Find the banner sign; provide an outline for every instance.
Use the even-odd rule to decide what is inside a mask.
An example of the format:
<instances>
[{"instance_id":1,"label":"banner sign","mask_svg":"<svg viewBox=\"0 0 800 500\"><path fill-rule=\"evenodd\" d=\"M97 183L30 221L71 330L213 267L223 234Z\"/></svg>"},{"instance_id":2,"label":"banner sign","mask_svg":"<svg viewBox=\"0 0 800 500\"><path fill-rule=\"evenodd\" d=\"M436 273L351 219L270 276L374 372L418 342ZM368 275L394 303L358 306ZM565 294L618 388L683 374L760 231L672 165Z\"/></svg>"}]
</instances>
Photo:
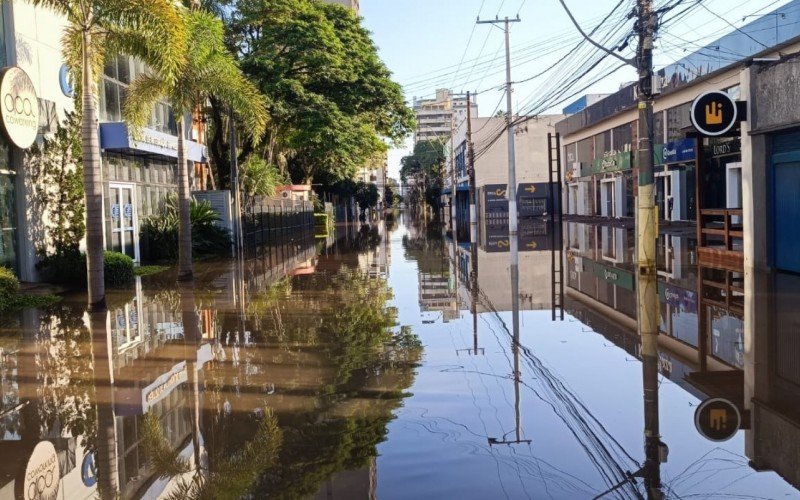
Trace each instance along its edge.
<instances>
[{"instance_id":1,"label":"banner sign","mask_svg":"<svg viewBox=\"0 0 800 500\"><path fill-rule=\"evenodd\" d=\"M119 122L100 123L100 145L102 150L120 150L134 153L153 154L177 159L178 153L177 137L172 135L148 129L142 129L136 138L131 135L125 123ZM185 140L187 159L194 162L205 163L207 159L205 146L193 141Z\"/></svg>"}]
</instances>

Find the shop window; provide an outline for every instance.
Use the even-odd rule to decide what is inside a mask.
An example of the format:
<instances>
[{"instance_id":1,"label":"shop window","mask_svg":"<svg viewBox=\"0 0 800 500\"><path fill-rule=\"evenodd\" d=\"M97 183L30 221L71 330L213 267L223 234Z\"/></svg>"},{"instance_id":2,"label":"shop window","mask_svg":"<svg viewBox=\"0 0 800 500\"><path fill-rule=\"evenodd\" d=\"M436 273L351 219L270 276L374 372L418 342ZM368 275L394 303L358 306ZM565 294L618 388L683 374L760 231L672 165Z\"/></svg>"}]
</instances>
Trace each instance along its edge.
<instances>
[{"instance_id":1,"label":"shop window","mask_svg":"<svg viewBox=\"0 0 800 500\"><path fill-rule=\"evenodd\" d=\"M594 152L595 158L611 150L612 149L611 132L612 131L608 130L594 136L595 145L594 143Z\"/></svg>"},{"instance_id":2,"label":"shop window","mask_svg":"<svg viewBox=\"0 0 800 500\"><path fill-rule=\"evenodd\" d=\"M619 152L631 151L633 147L633 123L629 123L620 126L613 129L613 136L612 149Z\"/></svg>"},{"instance_id":3,"label":"shop window","mask_svg":"<svg viewBox=\"0 0 800 500\"><path fill-rule=\"evenodd\" d=\"M654 112L653 125L654 140L656 144L660 144L665 142L665 115L664 111Z\"/></svg>"},{"instance_id":4,"label":"shop window","mask_svg":"<svg viewBox=\"0 0 800 500\"><path fill-rule=\"evenodd\" d=\"M683 104L667 110L667 142L677 141L685 138L684 130L691 126L690 117L691 103L685 103Z\"/></svg>"},{"instance_id":5,"label":"shop window","mask_svg":"<svg viewBox=\"0 0 800 500\"><path fill-rule=\"evenodd\" d=\"M577 161L583 163L591 164L595 157L594 154L594 143L593 138L589 138L582 140L577 143Z\"/></svg>"}]
</instances>

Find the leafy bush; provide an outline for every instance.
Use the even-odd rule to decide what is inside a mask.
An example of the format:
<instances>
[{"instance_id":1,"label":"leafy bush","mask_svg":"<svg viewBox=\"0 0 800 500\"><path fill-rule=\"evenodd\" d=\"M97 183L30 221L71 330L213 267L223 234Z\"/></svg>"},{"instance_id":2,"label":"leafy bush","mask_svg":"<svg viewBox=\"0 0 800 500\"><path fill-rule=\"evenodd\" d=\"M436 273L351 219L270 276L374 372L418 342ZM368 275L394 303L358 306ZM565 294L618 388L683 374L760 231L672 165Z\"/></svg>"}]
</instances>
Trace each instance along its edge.
<instances>
[{"instance_id":1,"label":"leafy bush","mask_svg":"<svg viewBox=\"0 0 800 500\"><path fill-rule=\"evenodd\" d=\"M20 286L18 280L12 271L4 267L0 266L0 312L25 308L46 307L60 300L60 297L52 295L23 295L19 293Z\"/></svg>"},{"instance_id":2,"label":"leafy bush","mask_svg":"<svg viewBox=\"0 0 800 500\"><path fill-rule=\"evenodd\" d=\"M86 284L86 257L76 248L71 248L42 257L36 266L45 280L51 283L62 284Z\"/></svg>"},{"instance_id":3,"label":"leafy bush","mask_svg":"<svg viewBox=\"0 0 800 500\"><path fill-rule=\"evenodd\" d=\"M39 261L37 268L42 273L44 280L52 283L79 286L85 286L87 281L86 255L76 250L72 250L46 256ZM118 286L128 284L133 280L133 260L127 255L116 252L104 252L104 267L105 283L112 286Z\"/></svg>"},{"instance_id":4,"label":"leafy bush","mask_svg":"<svg viewBox=\"0 0 800 500\"><path fill-rule=\"evenodd\" d=\"M148 252L150 260L177 260L178 254L178 239L179 217L176 197L170 196L166 200L161 214L144 219L142 226L142 235L148 246ZM190 203L190 213L192 224L192 240L193 254L197 256L212 255L221 255L229 252L231 242L229 232L225 229L216 225L221 219L208 202L192 199Z\"/></svg>"},{"instance_id":5,"label":"leafy bush","mask_svg":"<svg viewBox=\"0 0 800 500\"><path fill-rule=\"evenodd\" d=\"M104 274L106 284L113 286L119 286L128 284L132 282L134 278L134 262L132 258L125 254L117 252L112 252L106 251L104 254Z\"/></svg>"},{"instance_id":6,"label":"leafy bush","mask_svg":"<svg viewBox=\"0 0 800 500\"><path fill-rule=\"evenodd\" d=\"M4 267L0 266L0 310L4 309L4 306L10 304L13 298L15 297L19 290L19 282L18 280L12 271Z\"/></svg>"}]
</instances>

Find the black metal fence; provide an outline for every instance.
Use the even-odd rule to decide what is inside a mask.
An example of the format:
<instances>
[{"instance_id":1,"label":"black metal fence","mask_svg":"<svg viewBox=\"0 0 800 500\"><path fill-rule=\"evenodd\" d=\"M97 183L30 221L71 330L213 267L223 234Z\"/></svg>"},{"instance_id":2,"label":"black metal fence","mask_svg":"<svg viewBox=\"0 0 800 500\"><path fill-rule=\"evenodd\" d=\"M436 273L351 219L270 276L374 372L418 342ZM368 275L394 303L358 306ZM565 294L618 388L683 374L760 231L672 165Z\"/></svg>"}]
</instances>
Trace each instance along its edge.
<instances>
[{"instance_id":1,"label":"black metal fence","mask_svg":"<svg viewBox=\"0 0 800 500\"><path fill-rule=\"evenodd\" d=\"M264 199L257 198L246 204L242 221L242 229L244 248L245 253L249 256L256 256L260 254L270 252L274 248L282 248L289 244L312 240L314 235L314 217L313 204L303 201Z\"/></svg>"}]
</instances>

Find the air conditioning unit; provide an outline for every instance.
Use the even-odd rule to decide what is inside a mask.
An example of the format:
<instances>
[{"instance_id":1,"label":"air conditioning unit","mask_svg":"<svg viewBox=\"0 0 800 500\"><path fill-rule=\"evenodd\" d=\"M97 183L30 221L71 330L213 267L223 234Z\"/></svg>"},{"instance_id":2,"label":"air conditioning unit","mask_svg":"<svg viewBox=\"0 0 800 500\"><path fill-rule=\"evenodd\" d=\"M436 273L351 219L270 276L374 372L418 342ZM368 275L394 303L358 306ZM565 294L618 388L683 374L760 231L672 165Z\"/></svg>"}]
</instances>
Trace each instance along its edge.
<instances>
[{"instance_id":1,"label":"air conditioning unit","mask_svg":"<svg viewBox=\"0 0 800 500\"><path fill-rule=\"evenodd\" d=\"M281 197L286 200L291 199L291 191L285 190L281 192Z\"/></svg>"}]
</instances>

